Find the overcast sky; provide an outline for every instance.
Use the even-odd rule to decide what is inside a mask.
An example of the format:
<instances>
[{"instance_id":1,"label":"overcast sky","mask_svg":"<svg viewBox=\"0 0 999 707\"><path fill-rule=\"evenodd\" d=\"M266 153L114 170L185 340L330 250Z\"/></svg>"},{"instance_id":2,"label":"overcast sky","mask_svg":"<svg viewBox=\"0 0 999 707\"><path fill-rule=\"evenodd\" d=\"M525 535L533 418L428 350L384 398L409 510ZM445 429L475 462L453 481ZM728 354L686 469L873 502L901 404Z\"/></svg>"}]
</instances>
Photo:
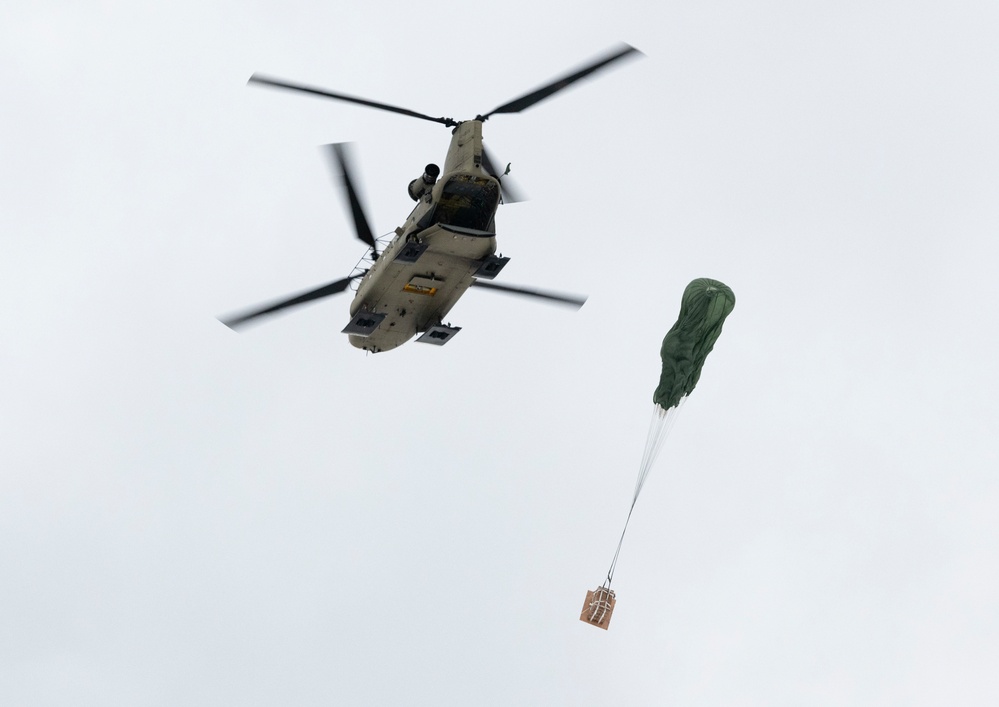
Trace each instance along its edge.
<instances>
[{"instance_id":1,"label":"overcast sky","mask_svg":"<svg viewBox=\"0 0 999 707\"><path fill-rule=\"evenodd\" d=\"M999 229L999 5L987 1L535 2L33 2L14 0L0 14L0 700L4 706L87 705L982 705L999 703L999 501L996 242ZM471 290L447 317L463 331L443 348L414 343L371 357L346 342L349 296L329 299L236 335L215 317L347 275L363 252L318 146L352 140L364 200L378 234L400 226L412 206L405 189L428 162L443 163L450 136L441 125L245 84L255 70L436 115L470 118L538 86L624 40L646 53L519 114L493 116L483 135L531 201L501 207L496 219L504 282L590 295L581 311ZM676 318L684 285L698 276L719 279L734 289L738 302L639 499L615 576L618 605L607 633L577 620L586 592L602 582L630 502L658 377L660 340Z\"/></svg>"}]
</instances>

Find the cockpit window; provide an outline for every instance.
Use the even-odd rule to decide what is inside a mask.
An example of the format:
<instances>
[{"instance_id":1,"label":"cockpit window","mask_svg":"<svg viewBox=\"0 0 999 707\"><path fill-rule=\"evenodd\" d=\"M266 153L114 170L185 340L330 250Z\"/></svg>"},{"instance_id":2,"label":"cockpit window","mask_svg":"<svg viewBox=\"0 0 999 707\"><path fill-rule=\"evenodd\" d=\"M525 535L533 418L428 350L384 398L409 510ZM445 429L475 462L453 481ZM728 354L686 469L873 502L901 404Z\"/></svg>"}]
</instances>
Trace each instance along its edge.
<instances>
[{"instance_id":1,"label":"cockpit window","mask_svg":"<svg viewBox=\"0 0 999 707\"><path fill-rule=\"evenodd\" d=\"M434 217L435 223L451 225L484 231L488 230L499 201L499 190L496 180L465 174L460 174L451 178L445 185L435 210Z\"/></svg>"}]
</instances>

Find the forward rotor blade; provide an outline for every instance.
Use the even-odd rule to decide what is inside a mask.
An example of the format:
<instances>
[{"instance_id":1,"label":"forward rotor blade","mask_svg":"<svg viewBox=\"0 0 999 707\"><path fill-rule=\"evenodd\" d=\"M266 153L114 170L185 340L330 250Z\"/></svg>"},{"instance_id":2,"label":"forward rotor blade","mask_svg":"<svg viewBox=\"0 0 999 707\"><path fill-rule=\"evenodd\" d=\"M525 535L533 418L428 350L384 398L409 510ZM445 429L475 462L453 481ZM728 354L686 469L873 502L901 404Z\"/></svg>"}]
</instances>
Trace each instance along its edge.
<instances>
[{"instance_id":1,"label":"forward rotor blade","mask_svg":"<svg viewBox=\"0 0 999 707\"><path fill-rule=\"evenodd\" d=\"M487 172L496 178L500 183L502 200L505 204L521 202L527 200L513 186L509 179L505 178L505 172L501 174L495 167L494 163L485 147L483 145L482 162Z\"/></svg>"},{"instance_id":2,"label":"forward rotor blade","mask_svg":"<svg viewBox=\"0 0 999 707\"><path fill-rule=\"evenodd\" d=\"M272 314L285 309L342 292L347 289L351 281L363 276L363 273L329 283L313 290L298 294L283 300L225 319L220 319L221 322L230 328L235 330L248 322L262 316Z\"/></svg>"},{"instance_id":3,"label":"forward rotor blade","mask_svg":"<svg viewBox=\"0 0 999 707\"><path fill-rule=\"evenodd\" d=\"M442 124L449 127L458 125L453 119L441 117L434 117L400 107L368 100L363 98L337 93L316 87L286 81L257 74L253 74L247 83L255 83L334 99L353 103L377 109L391 112Z\"/></svg>"},{"instance_id":4,"label":"forward rotor blade","mask_svg":"<svg viewBox=\"0 0 999 707\"><path fill-rule=\"evenodd\" d=\"M473 280L472 286L495 290L507 293L539 298L571 306L578 310L586 302L587 297L563 294L541 290L499 284L491 281L481 280Z\"/></svg>"},{"instance_id":5,"label":"forward rotor blade","mask_svg":"<svg viewBox=\"0 0 999 707\"><path fill-rule=\"evenodd\" d=\"M614 62L632 54L642 55L640 51L629 45L625 44L609 55L594 61L580 69L534 91L511 101L478 118L484 120L497 113L515 113L520 112L545 99L575 82Z\"/></svg>"},{"instance_id":6,"label":"forward rotor blade","mask_svg":"<svg viewBox=\"0 0 999 707\"><path fill-rule=\"evenodd\" d=\"M327 146L330 150L330 155L333 162L334 171L338 173L341 179L348 199L357 237L374 251L375 258L377 259L376 243L366 215L358 197L351 174L347 152L345 146L349 143L335 143Z\"/></svg>"}]
</instances>

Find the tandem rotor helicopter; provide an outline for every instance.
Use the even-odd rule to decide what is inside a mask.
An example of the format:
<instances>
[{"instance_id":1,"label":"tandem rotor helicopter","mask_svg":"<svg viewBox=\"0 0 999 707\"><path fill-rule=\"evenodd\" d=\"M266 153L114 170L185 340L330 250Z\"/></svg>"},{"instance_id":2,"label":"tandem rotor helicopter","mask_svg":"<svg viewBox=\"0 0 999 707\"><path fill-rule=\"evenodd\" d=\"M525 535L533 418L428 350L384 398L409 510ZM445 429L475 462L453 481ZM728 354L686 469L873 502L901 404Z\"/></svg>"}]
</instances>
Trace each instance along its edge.
<instances>
[{"instance_id":1,"label":"tandem rotor helicopter","mask_svg":"<svg viewBox=\"0 0 999 707\"><path fill-rule=\"evenodd\" d=\"M343 292L358 280L350 310L351 320L343 330L352 345L373 353L391 350L420 334L418 341L440 345L450 340L461 328L443 324L443 318L471 285L581 307L586 298L491 282L510 258L497 256L494 215L499 204L520 200L503 180L510 168L500 173L482 144L482 124L494 114L521 112L579 80L621 59L642 54L630 45L622 45L614 51L555 81L467 121L434 117L399 107L255 74L248 82L339 100L442 124L454 130L442 171L436 164L427 165L422 175L409 184L408 193L417 204L403 225L395 229L390 239L375 239L357 193L344 142L327 146L335 171L340 174L358 238L369 247L349 276L296 295L223 319L223 323L234 329L251 321L301 304Z\"/></svg>"}]
</instances>

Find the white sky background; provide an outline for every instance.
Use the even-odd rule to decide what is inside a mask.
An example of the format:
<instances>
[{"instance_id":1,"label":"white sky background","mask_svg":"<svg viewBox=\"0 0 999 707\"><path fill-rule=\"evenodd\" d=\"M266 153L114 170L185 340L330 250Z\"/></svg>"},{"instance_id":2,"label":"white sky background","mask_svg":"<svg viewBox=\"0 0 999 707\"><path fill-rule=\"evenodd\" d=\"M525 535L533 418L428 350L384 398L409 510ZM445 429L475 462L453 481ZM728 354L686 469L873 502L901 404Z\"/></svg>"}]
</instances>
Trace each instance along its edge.
<instances>
[{"instance_id":1,"label":"white sky background","mask_svg":"<svg viewBox=\"0 0 999 707\"><path fill-rule=\"evenodd\" d=\"M7 705L764 705L989 705L999 700L999 481L996 474L998 137L999 9L993 2L528 2L436 4L373 0L362 3L14 3L0 20L0 332L0 703ZM327 300L237 335L214 317L347 275L362 251L317 145L351 140L373 228L387 234L410 212L406 186L430 160L442 163L450 135L441 126L344 104L244 85L254 70L439 115L468 118L528 91L621 41L648 54L521 113L490 119L483 134L532 201L502 208L496 220L506 282L590 294L579 313L492 293L470 291L448 318L464 330L443 349L416 344L371 357L346 343L348 296ZM739 301L639 500L614 582L620 600L608 633L577 621L585 592L602 581L626 513L646 433L661 338L675 319L684 285L697 276L723 280Z\"/></svg>"}]
</instances>

